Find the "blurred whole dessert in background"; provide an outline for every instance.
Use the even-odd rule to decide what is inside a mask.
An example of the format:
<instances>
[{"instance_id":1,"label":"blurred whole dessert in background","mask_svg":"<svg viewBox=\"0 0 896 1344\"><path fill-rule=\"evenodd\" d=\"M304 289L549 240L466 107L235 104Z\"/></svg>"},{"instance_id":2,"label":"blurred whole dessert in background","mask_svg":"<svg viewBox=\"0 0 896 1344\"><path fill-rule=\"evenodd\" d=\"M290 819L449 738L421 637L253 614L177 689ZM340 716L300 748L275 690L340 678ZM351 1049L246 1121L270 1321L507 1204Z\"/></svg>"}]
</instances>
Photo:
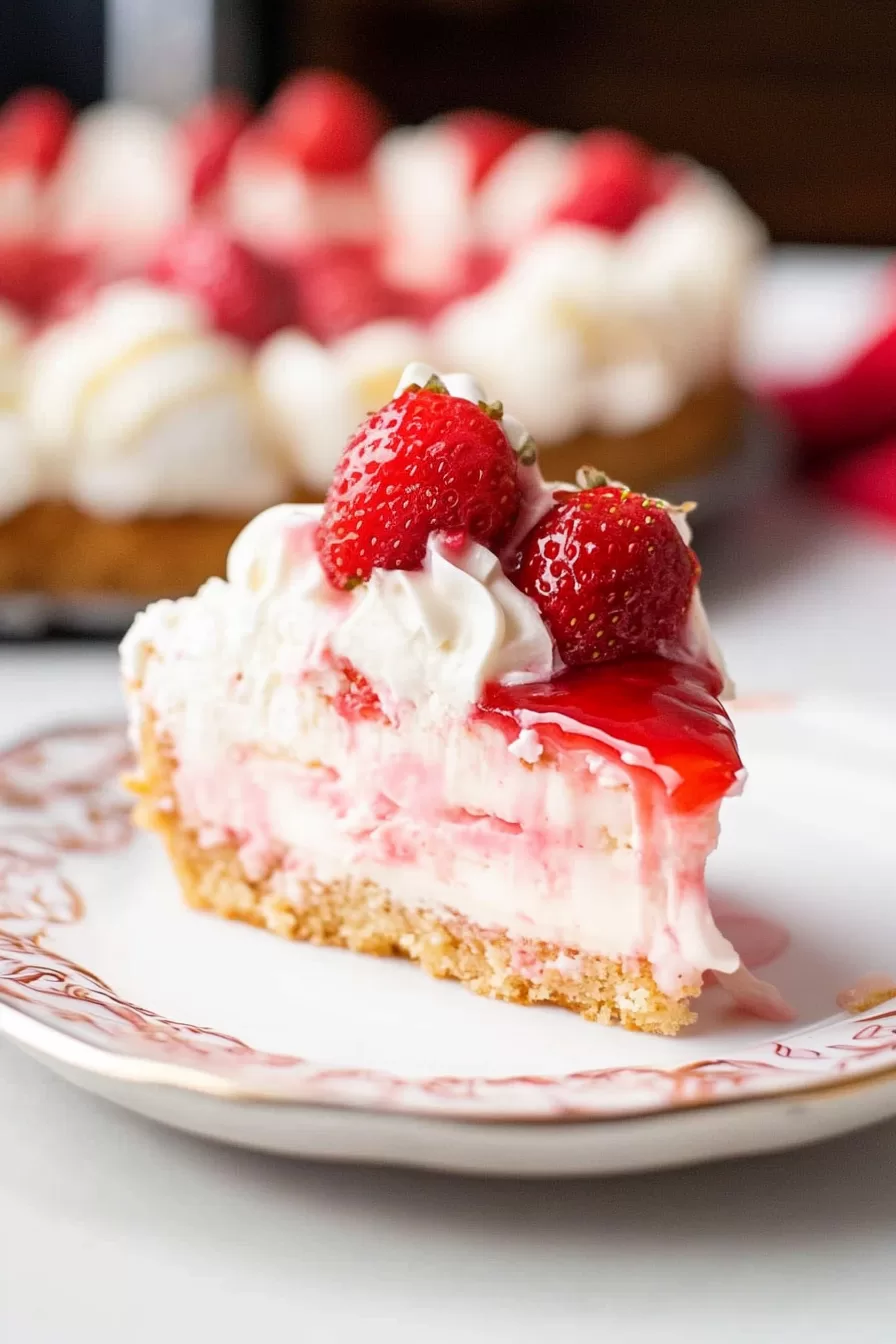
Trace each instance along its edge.
<instances>
[{"instance_id":1,"label":"blurred whole dessert in background","mask_svg":"<svg viewBox=\"0 0 896 1344\"><path fill-rule=\"evenodd\" d=\"M175 125L147 110L109 102L76 115L50 90L26 90L0 111L0 591L91 597L111 593L139 599L191 591L205 574L223 571L228 547L246 519L268 503L322 499L346 435L365 413L387 402L400 370L413 358L466 369L518 410L538 441L548 478L565 479L586 459L646 490L710 468L739 444L746 401L732 374L732 350L745 286L765 238L759 223L720 179L687 159L660 157L620 131L561 134L478 109L452 113L415 128L392 128L372 97L344 76L316 70L289 79L258 117L235 94L217 94Z\"/></svg>"}]
</instances>

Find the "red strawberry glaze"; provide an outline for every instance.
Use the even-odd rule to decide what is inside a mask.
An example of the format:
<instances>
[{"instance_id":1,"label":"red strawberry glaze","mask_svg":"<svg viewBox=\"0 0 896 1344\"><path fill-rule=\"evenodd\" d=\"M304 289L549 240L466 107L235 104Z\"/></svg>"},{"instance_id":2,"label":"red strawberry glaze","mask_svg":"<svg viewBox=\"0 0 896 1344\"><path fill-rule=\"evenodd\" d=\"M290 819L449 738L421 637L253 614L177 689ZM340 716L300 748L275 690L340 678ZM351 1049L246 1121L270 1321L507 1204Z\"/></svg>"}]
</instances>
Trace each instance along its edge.
<instances>
[{"instance_id":1,"label":"red strawberry glaze","mask_svg":"<svg viewBox=\"0 0 896 1344\"><path fill-rule=\"evenodd\" d=\"M522 726L534 726L541 741L559 750L597 751L618 760L636 788L646 774L672 771L681 781L669 794L669 804L676 813L695 813L717 802L734 787L743 769L730 722L717 697L723 684L715 668L688 661L651 656L568 671L550 681L512 686L493 684L486 687L476 713L502 726L509 736L515 736ZM636 761L621 760L627 749L648 754L655 770L648 771Z\"/></svg>"}]
</instances>

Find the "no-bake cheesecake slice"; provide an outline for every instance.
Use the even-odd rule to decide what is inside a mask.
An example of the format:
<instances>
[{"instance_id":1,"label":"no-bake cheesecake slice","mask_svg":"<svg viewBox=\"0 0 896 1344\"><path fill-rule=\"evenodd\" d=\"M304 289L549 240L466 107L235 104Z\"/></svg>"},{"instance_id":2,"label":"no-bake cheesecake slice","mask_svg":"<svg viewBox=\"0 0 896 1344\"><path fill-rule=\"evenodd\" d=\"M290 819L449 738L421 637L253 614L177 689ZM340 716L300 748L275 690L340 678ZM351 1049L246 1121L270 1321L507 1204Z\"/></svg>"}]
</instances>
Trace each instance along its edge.
<instances>
[{"instance_id":1,"label":"no-bake cheesecake slice","mask_svg":"<svg viewBox=\"0 0 896 1344\"><path fill-rule=\"evenodd\" d=\"M713 921L704 886L704 865L717 840L720 803L743 779L734 733L719 699L725 677L700 604L697 566L682 512L585 471L575 486L545 486L528 433L464 375L443 378L412 365L388 406L368 418L349 441L324 506L282 505L259 515L234 543L225 580L212 579L192 598L154 604L138 618L123 645L124 674L138 755L138 820L163 836L188 903L301 940L416 960L433 975L458 979L481 994L516 1002L560 1004L588 1018L672 1034L692 1019L691 1005L708 970L736 985L748 973Z\"/></svg>"}]
</instances>

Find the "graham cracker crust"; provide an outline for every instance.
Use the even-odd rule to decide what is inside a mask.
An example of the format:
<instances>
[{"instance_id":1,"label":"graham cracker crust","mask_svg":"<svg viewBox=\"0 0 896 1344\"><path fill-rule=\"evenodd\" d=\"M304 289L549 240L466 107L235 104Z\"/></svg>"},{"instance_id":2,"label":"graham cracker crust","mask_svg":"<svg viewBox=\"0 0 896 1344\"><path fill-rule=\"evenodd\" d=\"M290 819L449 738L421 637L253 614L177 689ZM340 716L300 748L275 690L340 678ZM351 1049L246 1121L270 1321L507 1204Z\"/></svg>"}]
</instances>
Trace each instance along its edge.
<instances>
[{"instance_id":1,"label":"graham cracker crust","mask_svg":"<svg viewBox=\"0 0 896 1344\"><path fill-rule=\"evenodd\" d=\"M202 846L181 820L174 804L171 760L148 724L144 727L139 776L126 782L140 798L134 813L137 825L160 833L188 905L265 929L285 938L379 956L399 956L413 960L433 977L458 980L479 995L518 1004L550 1004L568 1009L589 1020L654 1034L673 1035L696 1018L688 1002L700 988L685 988L678 999L661 993L646 960L617 961L542 941L512 939L500 931L482 929L459 915L398 904L385 889L359 876L330 882L304 879L279 867L257 880L246 876L235 845Z\"/></svg>"},{"instance_id":2,"label":"graham cracker crust","mask_svg":"<svg viewBox=\"0 0 896 1344\"><path fill-rule=\"evenodd\" d=\"M747 402L746 394L729 376L696 391L671 415L659 423L632 434L615 434L591 430L561 444L541 446L540 465L547 479L573 481L579 466L589 464L638 491L658 490L672 482L702 473L727 457L738 444Z\"/></svg>"},{"instance_id":3,"label":"graham cracker crust","mask_svg":"<svg viewBox=\"0 0 896 1344\"><path fill-rule=\"evenodd\" d=\"M0 524L0 593L38 593L61 597L108 595L145 600L191 594L211 575L224 575L228 550L250 517L194 514L170 517L102 518L87 514L68 502L47 501L34 504Z\"/></svg>"}]
</instances>

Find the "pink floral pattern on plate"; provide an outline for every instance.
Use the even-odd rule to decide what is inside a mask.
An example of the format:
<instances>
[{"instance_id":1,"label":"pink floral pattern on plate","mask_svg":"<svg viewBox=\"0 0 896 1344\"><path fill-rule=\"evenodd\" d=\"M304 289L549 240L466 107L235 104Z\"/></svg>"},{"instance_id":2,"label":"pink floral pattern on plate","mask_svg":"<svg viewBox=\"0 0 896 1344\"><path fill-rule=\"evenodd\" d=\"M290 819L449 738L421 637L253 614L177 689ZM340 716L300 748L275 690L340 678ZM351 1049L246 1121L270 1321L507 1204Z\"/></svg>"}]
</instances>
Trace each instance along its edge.
<instances>
[{"instance_id":1,"label":"pink floral pattern on plate","mask_svg":"<svg viewBox=\"0 0 896 1344\"><path fill-rule=\"evenodd\" d=\"M843 1014L744 1051L739 1057L700 1058L673 1068L611 1068L554 1076L514 1076L405 1078L376 1070L325 1067L294 1056L271 1054L206 1026L177 1022L122 998L98 976L51 950L52 927L90 917L90 893L77 889L66 869L72 854L104 854L127 846L131 837L128 801L117 781L131 760L123 727L105 724L53 729L0 753L0 1003L115 1056L126 1055L145 1061L147 1083L161 1076L154 1065L164 1065L165 1080L268 1099L421 1113L468 1120L524 1120L613 1118L802 1091L896 1070L896 997L857 1017Z\"/></svg>"}]
</instances>

